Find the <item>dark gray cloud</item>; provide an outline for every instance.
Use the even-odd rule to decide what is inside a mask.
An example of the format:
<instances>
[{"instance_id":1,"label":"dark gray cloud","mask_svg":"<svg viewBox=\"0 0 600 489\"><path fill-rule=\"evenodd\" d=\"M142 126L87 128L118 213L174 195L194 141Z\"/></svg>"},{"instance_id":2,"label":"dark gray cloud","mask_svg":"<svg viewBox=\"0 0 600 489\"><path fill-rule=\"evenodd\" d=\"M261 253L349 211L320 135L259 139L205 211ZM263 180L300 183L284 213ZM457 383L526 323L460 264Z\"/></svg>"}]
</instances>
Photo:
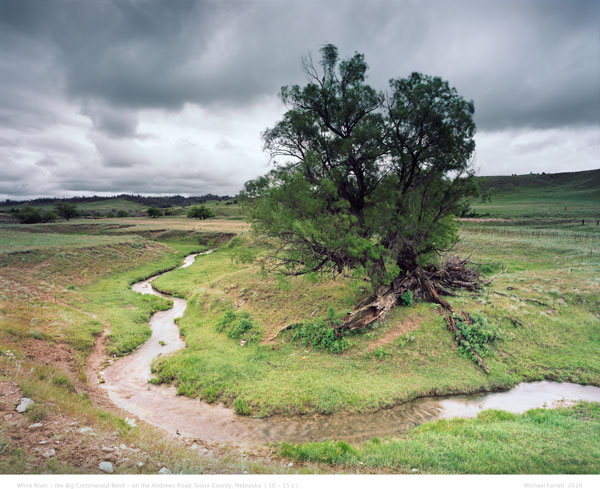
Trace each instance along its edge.
<instances>
[{"instance_id":1,"label":"dark gray cloud","mask_svg":"<svg viewBox=\"0 0 600 489\"><path fill-rule=\"evenodd\" d=\"M100 104L84 103L82 109L82 113L90 118L95 128L99 131L116 138L130 138L138 136L137 132L138 118L137 114L133 111L104 104Z\"/></svg>"},{"instance_id":2,"label":"dark gray cloud","mask_svg":"<svg viewBox=\"0 0 600 489\"><path fill-rule=\"evenodd\" d=\"M4 194L91 191L159 191L160 185L181 186L178 192L233 191L246 179L264 171L259 133L279 117L283 109L273 101L281 85L304 82L299 57L329 41L337 45L343 57L363 51L370 66L369 82L383 90L389 78L420 71L445 77L462 95L476 103L476 120L482 141L478 154L483 173L494 172L486 154L492 141L512 148L506 157L521 161L523 155L551 149L558 165L567 163L552 138L567 130L575 139L584 135L572 129L598 127L600 110L600 3L596 0L410 1L384 0L358 1L276 0L152 1L0 0L0 150L1 180L9 181L4 166L34 169L48 173ZM157 173L181 171L155 185L134 176L145 165ZM515 146L506 138L530 133ZM594 155L589 153L581 160L593 165Z\"/></svg>"}]
</instances>

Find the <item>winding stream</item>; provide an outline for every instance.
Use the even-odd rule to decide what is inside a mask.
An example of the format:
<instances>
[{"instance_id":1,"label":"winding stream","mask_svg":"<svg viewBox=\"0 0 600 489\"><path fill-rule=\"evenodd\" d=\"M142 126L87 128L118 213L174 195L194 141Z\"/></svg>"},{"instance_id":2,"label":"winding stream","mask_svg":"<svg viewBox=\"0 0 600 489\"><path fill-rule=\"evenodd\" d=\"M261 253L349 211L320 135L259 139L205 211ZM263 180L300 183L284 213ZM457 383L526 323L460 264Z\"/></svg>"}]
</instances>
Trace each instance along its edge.
<instances>
[{"instance_id":1,"label":"winding stream","mask_svg":"<svg viewBox=\"0 0 600 489\"><path fill-rule=\"evenodd\" d=\"M289 417L251 418L237 415L229 408L177 395L175 386L153 385L148 382L151 376L150 365L155 357L185 348L174 320L183 315L187 305L187 301L155 291L151 283L158 275L132 285L134 291L144 294L152 294L172 300L173 308L155 313L150 320L151 338L133 353L119 359L102 372L105 383L101 385L107 392L112 402L143 420L172 434L212 441L264 443L270 441L300 442L333 439L357 442L399 434L418 424L441 418L472 417L484 409L500 409L518 413L537 407L550 406L563 400L583 400L600 402L600 387L545 381L520 384L508 391L484 394L421 398L392 408L366 414L311 415ZM198 253L186 257L181 269L192 265Z\"/></svg>"}]
</instances>

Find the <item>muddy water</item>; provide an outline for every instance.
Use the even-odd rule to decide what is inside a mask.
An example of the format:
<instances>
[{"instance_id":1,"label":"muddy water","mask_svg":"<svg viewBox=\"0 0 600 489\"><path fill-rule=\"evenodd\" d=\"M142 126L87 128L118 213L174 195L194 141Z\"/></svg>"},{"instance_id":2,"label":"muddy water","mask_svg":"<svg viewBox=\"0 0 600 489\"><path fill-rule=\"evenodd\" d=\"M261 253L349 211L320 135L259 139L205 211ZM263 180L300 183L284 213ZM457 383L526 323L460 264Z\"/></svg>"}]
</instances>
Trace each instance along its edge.
<instances>
[{"instance_id":1,"label":"muddy water","mask_svg":"<svg viewBox=\"0 0 600 489\"><path fill-rule=\"evenodd\" d=\"M289 417L274 417L261 419L238 416L229 408L177 395L175 387L149 384L151 362L155 357L176 351L185 346L174 320L183 315L187 304L185 300L161 294L152 288L151 283L156 277L132 285L132 290L145 294L154 294L175 301L172 309L155 313L150 320L152 336L144 345L131 354L118 360L103 372L105 383L101 385L106 389L112 402L142 419L172 434L212 441L263 443L269 441L286 441L297 442L334 439L356 442L398 434L416 425L439 418L472 417L484 409L501 409L517 413L538 407L551 406L563 400L586 400L600 402L600 387L545 381L519 384L510 391L468 396L421 398L389 409L367 414L312 415ZM185 260L183 268L191 265L197 255L189 255Z\"/></svg>"}]
</instances>

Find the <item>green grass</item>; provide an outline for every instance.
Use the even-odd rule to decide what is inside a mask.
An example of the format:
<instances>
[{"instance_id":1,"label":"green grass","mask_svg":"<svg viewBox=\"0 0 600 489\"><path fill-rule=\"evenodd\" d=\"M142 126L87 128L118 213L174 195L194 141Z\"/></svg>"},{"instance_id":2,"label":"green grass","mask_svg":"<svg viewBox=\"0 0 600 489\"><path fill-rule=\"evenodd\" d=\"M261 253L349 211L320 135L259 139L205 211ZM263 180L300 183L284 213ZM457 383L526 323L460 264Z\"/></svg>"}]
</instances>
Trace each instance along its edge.
<instances>
[{"instance_id":1,"label":"green grass","mask_svg":"<svg viewBox=\"0 0 600 489\"><path fill-rule=\"evenodd\" d=\"M472 207L476 214L497 218L567 218L580 220L586 218L595 221L600 218L600 170L555 174L482 177L477 180L483 192L491 197L491 202L485 203L473 202Z\"/></svg>"},{"instance_id":2,"label":"green grass","mask_svg":"<svg viewBox=\"0 0 600 489\"><path fill-rule=\"evenodd\" d=\"M117 211L122 210L132 213L145 212L148 207L122 198L115 199L76 203L77 208L83 211L95 211L102 214L105 214L112 211L116 214ZM54 209L54 203L49 204L37 204L33 206L44 209ZM19 208L26 204L19 204L17 205L0 208L0 210L5 212L12 207Z\"/></svg>"},{"instance_id":3,"label":"green grass","mask_svg":"<svg viewBox=\"0 0 600 489\"><path fill-rule=\"evenodd\" d=\"M450 300L457 309L485 316L500 334L485 358L491 373L487 376L470 360L460 355L436 306L422 303L394 310L385 321L361 334L348 337L351 346L340 355L308 346L288 332L273 342L243 344L217 329L227 310L242 314L268 338L279 328L290 323L326 319L330 307L341 316L369 292L366 282L349 278L310 280L298 277L286 281L261 273L260 265L240 262L244 256L263 253L261 248L242 237L224 246L230 235L217 234L241 223L233 222L206 235L195 226L172 219L153 222L149 219L123 220L130 228L107 226L107 220L31 226L29 233L4 224L1 230L10 232L10 241L0 256L0 343L17 351L30 342L68 343L82 363L105 324L112 331L107 344L110 354L123 354L139 346L149 335L148 320L154 311L169 306L166 300L131 292L131 283L180 265L185 254L220 245L215 253L199 257L191 268L172 270L153 282L158 289L189 299L188 309L178 323L189 348L154 363L157 381L174 383L181 394L225 403L243 415L370 411L425 395L464 393L509 387L523 380L553 379L600 385L600 250L596 228L586 223L583 231L568 222L548 222L535 218L509 223L463 223L457 254L468 256L488 275L506 271L488 287L477 293L461 292ZM336 445L324 448L333 463L364 464L372 468L403 470L417 460L390 441L379 451L354 446L351 463L330 454L349 451ZM449 440L439 442L449 461L416 466L425 472L477 471L487 456L496 458L501 442L474 458L471 466L460 458ZM522 431L531 437L546 433L525 430L532 422L516 417L497 429L516 436ZM68 380L50 373L46 378L53 395L71 396ZM535 471L536 464L516 466L508 455L489 471ZM588 439L574 424L573 436L585 445ZM22 462L18 452L10 452L15 468ZM573 467L567 447L563 467ZM422 445L433 444L435 438L423 438ZM581 472L591 467L584 457ZM419 444L414 453L424 454Z\"/></svg>"},{"instance_id":4,"label":"green grass","mask_svg":"<svg viewBox=\"0 0 600 489\"><path fill-rule=\"evenodd\" d=\"M300 444L282 444L280 454L293 460L318 462L367 470L376 468L408 473L440 473L499 474L597 474L600 470L600 403L581 403L573 407L550 410L542 409L531 410L521 415L516 415L501 411L484 411L474 419L438 420L415 428L398 438L381 441L376 439L359 446L352 446L343 442L324 442Z\"/></svg>"},{"instance_id":5,"label":"green grass","mask_svg":"<svg viewBox=\"0 0 600 489\"><path fill-rule=\"evenodd\" d=\"M459 354L441 316L431 303L396 309L383 325L378 325L364 334L348 337L352 346L342 355L307 347L287 333L273 343L243 345L216 330L227 310L245 311L265 332L266 339L281 326L310 318L325 318L330 307L341 315L364 295L363 283L351 280L325 281L313 283L299 277L283 283L273 277L261 275L259 267L235 262L235 249L225 249L199 259L192 267L167 274L154 281L158 289L189 298L189 306L179 325L188 346L186 350L155 362L154 367L159 381L174 383L181 394L213 401L220 400L231 406L241 398L255 415L372 410L425 395L480 391L512 386L523 380L551 379L600 384L600 326L596 318L600 303L598 274L600 262L597 246L590 253L589 242L574 242L568 237L519 235L497 239L485 229L464 229L458 251L464 256L471 254L482 268L496 272L509 268L492 286L475 294L462 292L450 301L458 308L486 317L498 331L499 340L494 343L485 359L492 373L486 375L473 363ZM410 342L402 341L403 335L368 352L369 344L408 324L416 325ZM516 326L510 319L515 317L524 326Z\"/></svg>"},{"instance_id":6,"label":"green grass","mask_svg":"<svg viewBox=\"0 0 600 489\"><path fill-rule=\"evenodd\" d=\"M110 332L107 336L107 352L112 355L123 355L133 350L145 342L150 336L149 319L154 312L161 310L167 310L172 306L171 301L152 295L142 295L131 290L131 284L145 279L162 272L178 267L182 264L183 257L190 253L204 251L206 247L198 244L170 241L170 248L175 249L177 253L167 252L160 259L135 268L126 272L115 274L96 283L86 288L83 292L86 301L78 305L88 311L102 316L110 325Z\"/></svg>"},{"instance_id":7,"label":"green grass","mask_svg":"<svg viewBox=\"0 0 600 489\"><path fill-rule=\"evenodd\" d=\"M2 235L7 245L0 249L1 282L0 297L0 339L8 342L36 340L64 343L73 348L81 369L97 338L107 323L111 331L107 339L107 347L110 354L123 354L136 348L150 336L148 320L155 311L170 307L169 301L155 296L137 294L130 289L131 283L180 265L186 254L207 249L200 241L210 242L216 239L217 234L187 233L161 231L160 236L165 238L164 243L158 244L138 235L98 235L107 231L105 223L87 224L72 223L34 228L32 232L2 229ZM63 232L45 232L47 227ZM86 234L80 233L82 225Z\"/></svg>"},{"instance_id":8,"label":"green grass","mask_svg":"<svg viewBox=\"0 0 600 489\"><path fill-rule=\"evenodd\" d=\"M138 346L146 338L147 322L153 310L168 305L165 300L135 293L130 290L131 282L179 265L186 254L206 249L206 244L200 244L201 233L182 235L178 233L167 234L168 246L139 236L114 236L113 240L94 242L95 232L104 232L104 222L86 224L86 234L77 233L79 224L59 227L66 233L55 241L53 235L62 233L22 232L18 235L20 252L0 253L0 382L16 382L27 397L34 399L35 405L27 414L32 422L40 421L47 422L57 415L63 421L70 418L93 428L100 437L119 433L120 442L137 444L151 461L141 470L132 462L118 466L117 473L155 472L157 462L167 464L174 472L195 473L226 473L247 470L258 472L282 471L280 467L240 461L239 456L202 457L157 435L156 430L143 426L131 429L121 417L108 410L93 406L86 393L77 395L85 385L85 361L99 333L106 327L113 331L108 351L118 354ZM96 464L87 469L54 460L40 462L39 457L21 448L22 440L0 425L0 473L82 473L89 470L97 472ZM206 243L228 238L211 232L204 235ZM63 351L61 364L47 352ZM48 240L48 247L38 248L41 236ZM57 438L65 436L57 431Z\"/></svg>"},{"instance_id":9,"label":"green grass","mask_svg":"<svg viewBox=\"0 0 600 489\"><path fill-rule=\"evenodd\" d=\"M0 254L29 251L34 250L50 250L58 248L81 248L123 243L137 243L141 245L142 241L138 236L119 236L68 234L57 233L25 232L5 226L0 229Z\"/></svg>"}]
</instances>

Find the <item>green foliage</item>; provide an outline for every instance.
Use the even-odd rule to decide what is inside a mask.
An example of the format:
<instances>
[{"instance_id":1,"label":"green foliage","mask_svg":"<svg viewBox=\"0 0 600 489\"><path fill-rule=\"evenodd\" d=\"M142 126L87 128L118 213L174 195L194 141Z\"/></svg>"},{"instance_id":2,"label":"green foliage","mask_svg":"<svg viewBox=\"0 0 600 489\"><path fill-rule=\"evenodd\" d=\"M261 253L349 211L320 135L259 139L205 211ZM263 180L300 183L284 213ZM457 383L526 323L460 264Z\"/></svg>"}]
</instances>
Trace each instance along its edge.
<instances>
[{"instance_id":1,"label":"green foliage","mask_svg":"<svg viewBox=\"0 0 600 489\"><path fill-rule=\"evenodd\" d=\"M400 304L404 306L410 307L414 306L413 294L411 290L407 290L402 294L400 295L399 300Z\"/></svg>"},{"instance_id":2,"label":"green foliage","mask_svg":"<svg viewBox=\"0 0 600 489\"><path fill-rule=\"evenodd\" d=\"M146 212L149 217L153 218L157 218L162 216L163 214L162 210L159 209L154 207L149 207Z\"/></svg>"},{"instance_id":3,"label":"green foliage","mask_svg":"<svg viewBox=\"0 0 600 489\"><path fill-rule=\"evenodd\" d=\"M391 356L390 352L384 349L384 347L380 346L372 351L369 356L371 356L379 361L381 361Z\"/></svg>"},{"instance_id":4,"label":"green foliage","mask_svg":"<svg viewBox=\"0 0 600 489\"><path fill-rule=\"evenodd\" d=\"M128 217L129 215L129 214L126 210L120 209L119 211L118 209L116 216L120 218Z\"/></svg>"},{"instance_id":5,"label":"green foliage","mask_svg":"<svg viewBox=\"0 0 600 489\"><path fill-rule=\"evenodd\" d=\"M14 212L15 218L16 216L20 223L24 224L43 223L55 220L57 216L55 212L48 210L44 210L37 208L33 207L27 203L20 209Z\"/></svg>"},{"instance_id":6,"label":"green foliage","mask_svg":"<svg viewBox=\"0 0 600 489\"><path fill-rule=\"evenodd\" d=\"M501 339L499 331L496 325L489 322L482 314L476 314L470 315L471 325L467 322L459 315L455 313L454 317L457 327L466 341L459 339L459 351L461 355L475 361L472 353L471 348L482 358L486 356L490 351L490 347L495 344L497 340Z\"/></svg>"},{"instance_id":7,"label":"green foliage","mask_svg":"<svg viewBox=\"0 0 600 489\"><path fill-rule=\"evenodd\" d=\"M215 217L215 213L210 209L204 205L195 206L190 209L187 213L187 218L194 218L203 220Z\"/></svg>"},{"instance_id":8,"label":"green foliage","mask_svg":"<svg viewBox=\"0 0 600 489\"><path fill-rule=\"evenodd\" d=\"M479 264L475 265L475 267L481 274L486 275L490 275L495 274L501 271L504 267L503 262L491 262L487 263Z\"/></svg>"},{"instance_id":9,"label":"green foliage","mask_svg":"<svg viewBox=\"0 0 600 489\"><path fill-rule=\"evenodd\" d=\"M77 208L75 204L65 201L60 201L55 204L55 210L58 216L64 219L68 220L72 218L79 217L80 213L79 209Z\"/></svg>"},{"instance_id":10,"label":"green foliage","mask_svg":"<svg viewBox=\"0 0 600 489\"><path fill-rule=\"evenodd\" d=\"M224 331L227 337L237 340L245 341L249 343L253 341L258 342L262 334L260 326L254 321L249 313L245 311L237 312L229 310L222 317L217 326L217 331L222 332Z\"/></svg>"},{"instance_id":11,"label":"green foliage","mask_svg":"<svg viewBox=\"0 0 600 489\"><path fill-rule=\"evenodd\" d=\"M27 415L30 420L35 423L45 419L48 413L48 409L44 406L39 403L35 403L34 405L29 408L26 412Z\"/></svg>"},{"instance_id":12,"label":"green foliage","mask_svg":"<svg viewBox=\"0 0 600 489\"><path fill-rule=\"evenodd\" d=\"M300 341L305 347L309 347L321 349L334 353L341 353L348 349L351 345L345 336L337 336L334 327L342 323L335 318L335 313L331 308L326 319L317 319L310 321L305 321L295 326L293 330L292 341Z\"/></svg>"},{"instance_id":13,"label":"green foliage","mask_svg":"<svg viewBox=\"0 0 600 489\"><path fill-rule=\"evenodd\" d=\"M236 236L228 243L226 247L231 253L231 259L234 263L241 264L249 264L254 262L258 255L257 249L253 246L245 239L239 236Z\"/></svg>"},{"instance_id":14,"label":"green foliage","mask_svg":"<svg viewBox=\"0 0 600 489\"><path fill-rule=\"evenodd\" d=\"M399 348L401 348L411 343L415 342L416 338L414 334L407 334L400 336L397 341L397 344Z\"/></svg>"},{"instance_id":15,"label":"green foliage","mask_svg":"<svg viewBox=\"0 0 600 489\"><path fill-rule=\"evenodd\" d=\"M264 133L265 146L276 166L268 175L247 183L241 196L250 209L255 232L278 239L281 244L272 255L271 259L289 274L303 274L321 271L339 274L348 269L364 269L375 285L388 284L398 275L435 261L440 251L449 248L458 238L454 216L459 215L470 197L477 193L471 166L471 156L474 150L473 103L466 101L441 78L414 73L405 79L392 79L387 95L377 91L365 83L367 65L361 53L340 62L335 45L322 47L321 71L309 62L305 66L310 82L305 86L284 87L281 92L282 100L289 108L280 122Z\"/></svg>"}]
</instances>

